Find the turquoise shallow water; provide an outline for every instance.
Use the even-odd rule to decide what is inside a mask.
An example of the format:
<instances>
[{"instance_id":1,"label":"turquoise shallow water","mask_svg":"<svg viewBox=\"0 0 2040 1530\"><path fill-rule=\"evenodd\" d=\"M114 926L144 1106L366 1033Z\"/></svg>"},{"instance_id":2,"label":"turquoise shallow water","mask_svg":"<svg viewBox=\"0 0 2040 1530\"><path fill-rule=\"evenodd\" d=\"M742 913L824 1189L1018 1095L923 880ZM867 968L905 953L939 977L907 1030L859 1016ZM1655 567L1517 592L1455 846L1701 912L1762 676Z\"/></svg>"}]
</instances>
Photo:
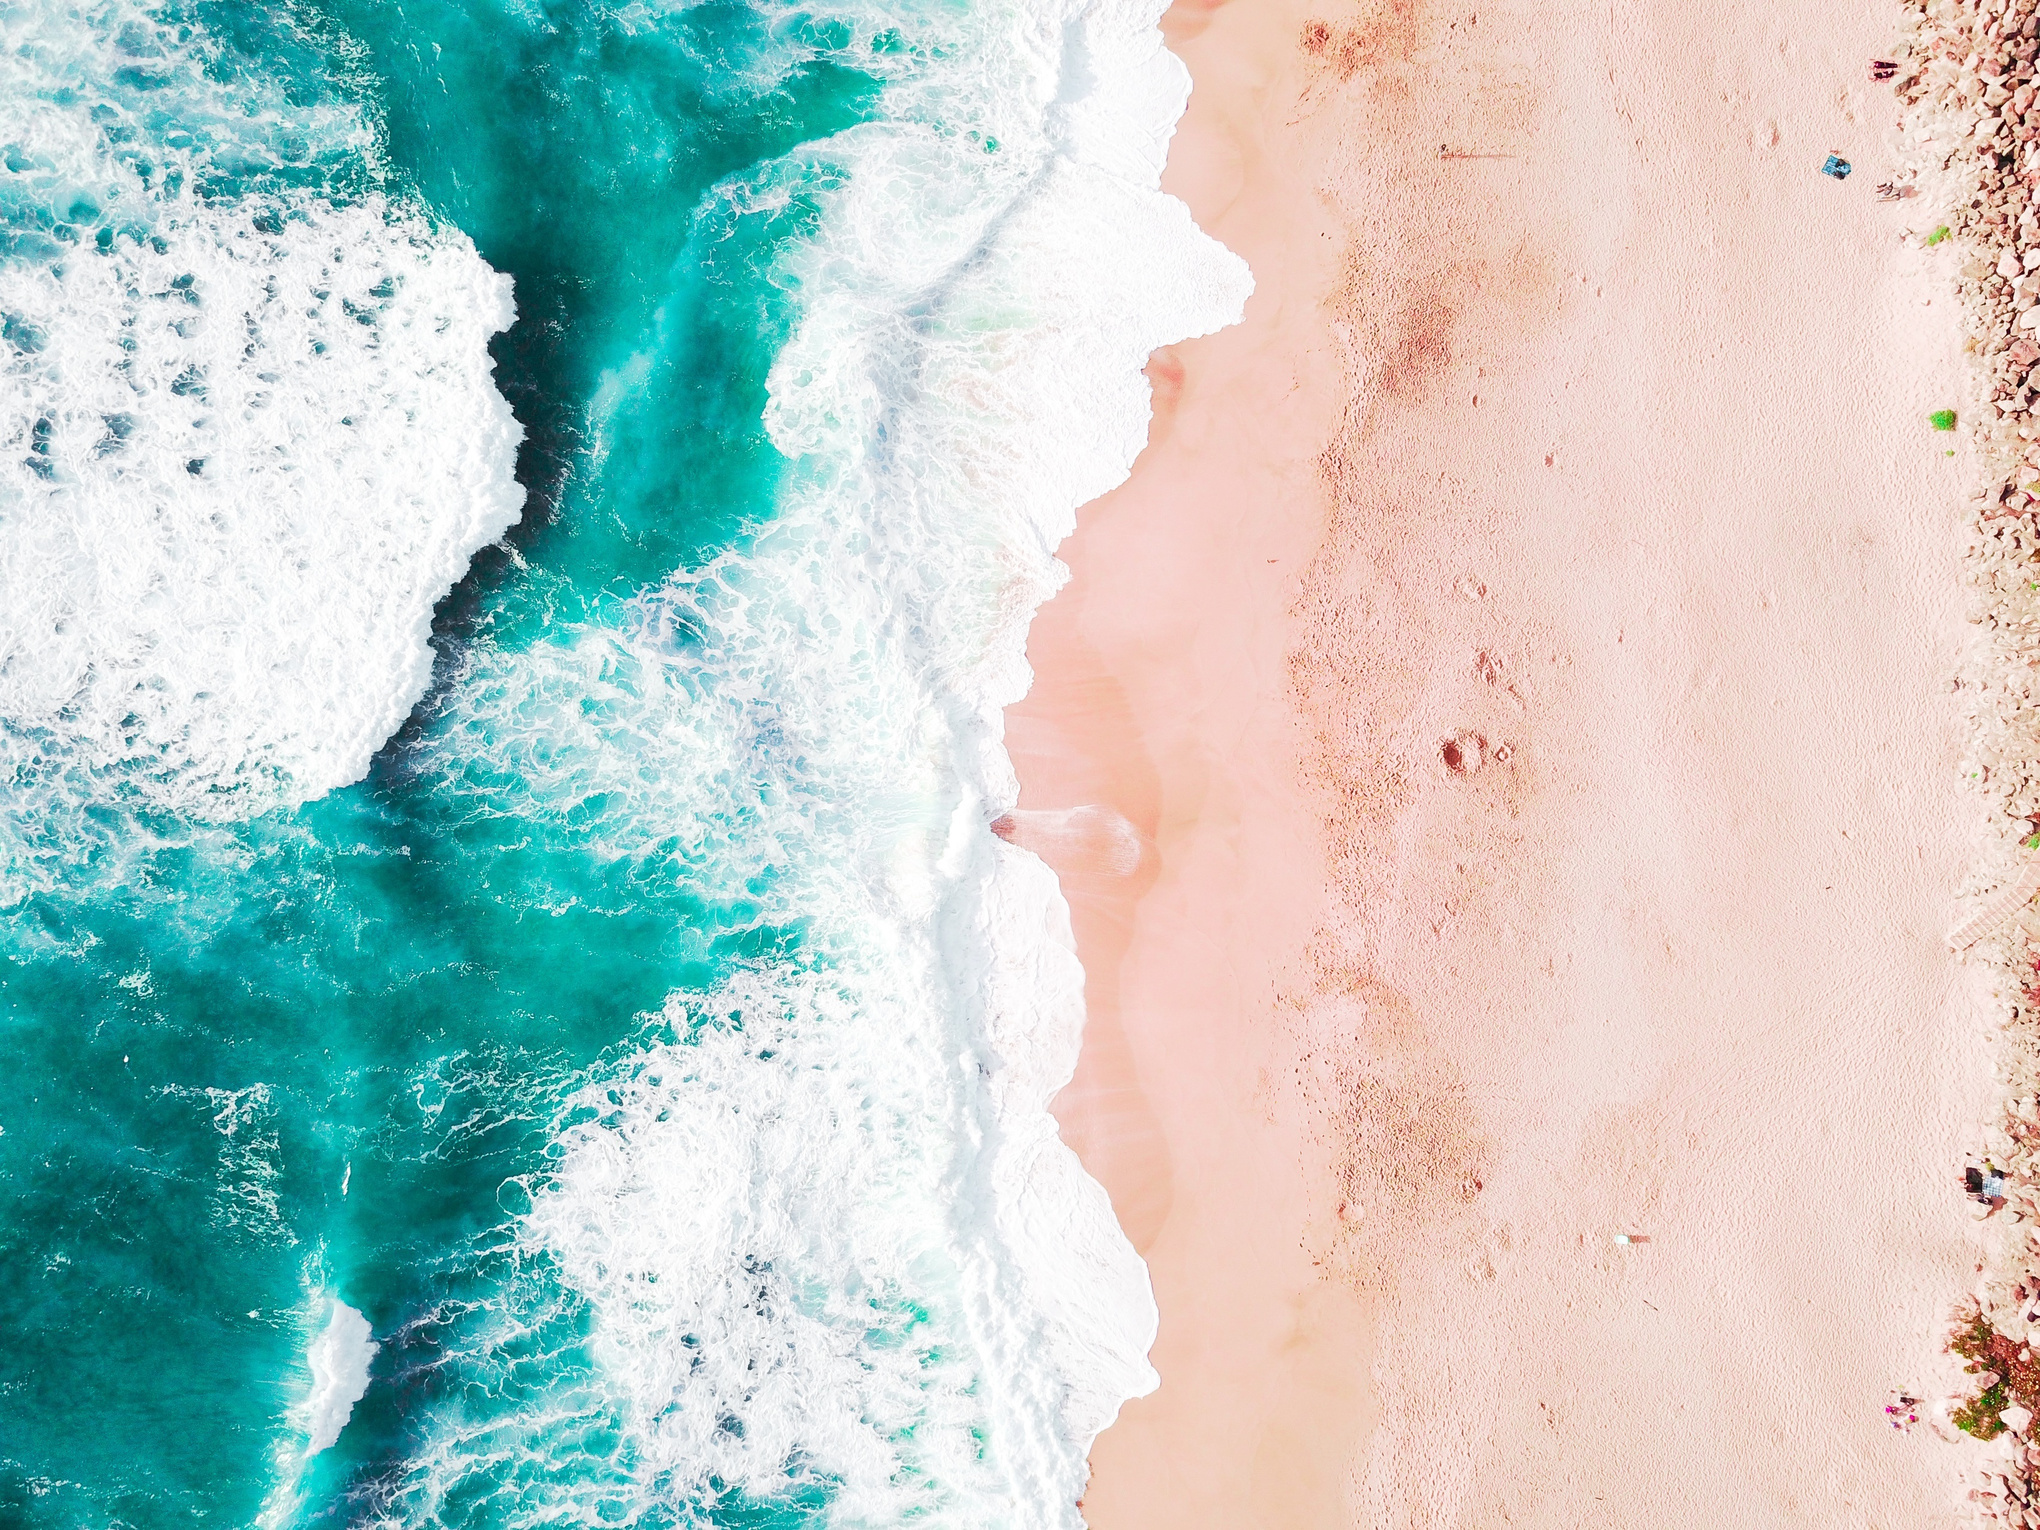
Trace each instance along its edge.
<instances>
[{"instance_id":1,"label":"turquoise shallow water","mask_svg":"<svg viewBox=\"0 0 2040 1530\"><path fill-rule=\"evenodd\" d=\"M1078 984L1052 880L985 829L1012 794L996 709L1024 685L1019 638L1075 505L1122 474L1144 431L1146 351L1236 313L1245 279L1152 184L1183 86L1143 11L933 0L819 6L460 0L30 1L0 14L0 1520L28 1525L1075 1525L1087 1440L1151 1376L1146 1276L1042 1111L1075 1048Z\"/></svg>"},{"instance_id":2,"label":"turquoise shallow water","mask_svg":"<svg viewBox=\"0 0 2040 1530\"><path fill-rule=\"evenodd\" d=\"M796 949L800 931L762 918L740 884L684 855L617 861L590 850L603 836L599 803L559 807L496 781L494 809L479 821L458 785L467 718L438 691L368 780L292 816L141 845L139 826L0 924L0 1505L17 1523L251 1523L274 1486L281 1420L302 1387L307 1284L339 1281L381 1333L378 1382L309 1488L309 1519L347 1518L392 1485L450 1397L485 1416L584 1367L581 1316L569 1302L533 1316L519 1355L474 1335L463 1305L508 1301L502 1185L540 1163L563 1092L674 988L709 984L732 957ZM769 166L872 110L875 87L853 50L800 16L709 5L629 28L590 6L342 5L192 7L184 15L219 42L214 74L257 77L295 102L348 103L379 129L374 155L342 155L318 169L326 187L357 192L373 179L470 233L484 259L511 275L520 322L493 345L500 386L529 434L517 467L533 497L507 551L480 558L436 623L443 669L481 638L512 644L549 623L583 619L771 516L778 464L758 416L786 310L766 274L773 253L812 213L797 194L803 172ZM512 1468L484 1472L437 1515L448 1523L500 1523ZM546 1470L598 1477L613 1465L598 1405ZM783 174L795 187L783 206L734 210L715 188L728 177Z\"/></svg>"}]
</instances>

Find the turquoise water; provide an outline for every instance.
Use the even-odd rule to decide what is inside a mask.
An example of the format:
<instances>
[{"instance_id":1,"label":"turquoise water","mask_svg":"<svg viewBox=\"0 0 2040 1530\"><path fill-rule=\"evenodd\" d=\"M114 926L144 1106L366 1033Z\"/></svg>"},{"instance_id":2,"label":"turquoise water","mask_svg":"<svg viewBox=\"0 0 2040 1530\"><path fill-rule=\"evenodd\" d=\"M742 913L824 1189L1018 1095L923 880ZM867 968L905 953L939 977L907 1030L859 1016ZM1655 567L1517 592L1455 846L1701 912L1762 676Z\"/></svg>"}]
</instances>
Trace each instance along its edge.
<instances>
[{"instance_id":1,"label":"turquoise water","mask_svg":"<svg viewBox=\"0 0 2040 1530\"><path fill-rule=\"evenodd\" d=\"M65 7L34 0L5 19L0 230L13 478L0 487L0 591L0 745L0 1519L25 1525L1073 1524L1084 1440L1041 1291L1000 1200L1012 1117L999 1083L1028 1049L999 1040L984 908L1016 876L1053 926L1056 899L982 832L1007 781L984 697L1015 691L1013 611L1046 593L1054 537L979 486L1013 450L967 448L914 411L971 354L1042 319L1008 281L966 300L1005 220L1025 220L1052 165L1064 22L954 3L862 8L369 0ZM425 578L429 654L395 593L414 520L360 509L420 482L426 509L473 481L444 596ZM369 726L359 765L324 743L384 679L400 727ZM317 1356L350 1308L373 1334L362 1389ZM1057 489L1057 516L1125 464L1124 425ZM510 278L514 324L467 313L485 265ZM1139 336L1098 349L1137 411ZM1136 1348L1098 1383L1115 1402L1144 1372ZM1098 1260L1137 1272L1105 1219ZM339 658L288 645L330 626Z\"/></svg>"},{"instance_id":2,"label":"turquoise water","mask_svg":"<svg viewBox=\"0 0 2040 1530\"><path fill-rule=\"evenodd\" d=\"M68 887L15 909L8 925L0 1183L8 1187L0 1269L0 1504L38 1524L251 1522L270 1488L278 1416L292 1400L308 1263L385 1328L411 1325L383 1358L386 1374L311 1488L330 1515L402 1460L436 1407L478 1385L492 1408L515 1406L512 1358L435 1364L473 1340L443 1311L503 1284L498 1186L538 1167L561 1092L675 987L707 984L734 955L796 949L801 939L684 858L606 862L593 815L567 822L513 792L479 824L424 740L463 723L428 707L411 736L379 758L371 779L298 815L140 851L119 845L120 886L81 866ZM295 10L202 6L190 14L231 48L222 69L280 78L294 96L355 101L383 116L383 178L472 234L483 257L516 279L521 322L495 345L499 383L530 432L518 475L534 494L508 556L485 557L438 621L442 654L591 612L770 515L778 463L759 427L764 371L786 318L763 269L804 219L799 204L746 219L710 191L870 111L875 87L850 50L808 43L800 17L772 27L742 8L702 8L632 36L587 7L357 6ZM598 473L587 459L592 406L607 377L642 375L602 424L616 439ZM560 1355L546 1385L581 1367L577 1312L547 1314ZM492 1523L493 1480L448 1521ZM607 1460L599 1409L574 1453Z\"/></svg>"}]
</instances>

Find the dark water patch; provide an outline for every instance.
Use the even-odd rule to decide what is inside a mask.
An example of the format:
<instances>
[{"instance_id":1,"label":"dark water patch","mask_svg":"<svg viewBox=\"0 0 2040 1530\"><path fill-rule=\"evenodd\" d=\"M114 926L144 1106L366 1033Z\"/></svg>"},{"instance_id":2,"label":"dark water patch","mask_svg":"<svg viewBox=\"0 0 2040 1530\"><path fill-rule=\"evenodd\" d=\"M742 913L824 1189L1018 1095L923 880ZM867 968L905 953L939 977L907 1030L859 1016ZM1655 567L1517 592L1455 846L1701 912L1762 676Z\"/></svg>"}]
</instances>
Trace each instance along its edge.
<instances>
[{"instance_id":1,"label":"dark water patch","mask_svg":"<svg viewBox=\"0 0 2040 1530\"><path fill-rule=\"evenodd\" d=\"M738 214L716 188L766 175L797 182L808 167L769 168L798 148L872 116L879 82L744 6L700 6L624 24L609 7L557 3L509 14L487 5L421 4L394 10L359 0L328 0L295 12L298 24L353 60L347 88L371 91L395 182L473 238L483 258L515 279L519 322L493 343L498 385L527 431L517 471L530 496L523 524L508 539L525 560L626 590L654 582L772 511L779 466L760 425L766 373L793 315L763 276L779 251L813 227L813 201L794 183L787 205ZM448 637L472 625L495 598L515 602L516 562L501 552L484 559L439 617Z\"/></svg>"}]
</instances>

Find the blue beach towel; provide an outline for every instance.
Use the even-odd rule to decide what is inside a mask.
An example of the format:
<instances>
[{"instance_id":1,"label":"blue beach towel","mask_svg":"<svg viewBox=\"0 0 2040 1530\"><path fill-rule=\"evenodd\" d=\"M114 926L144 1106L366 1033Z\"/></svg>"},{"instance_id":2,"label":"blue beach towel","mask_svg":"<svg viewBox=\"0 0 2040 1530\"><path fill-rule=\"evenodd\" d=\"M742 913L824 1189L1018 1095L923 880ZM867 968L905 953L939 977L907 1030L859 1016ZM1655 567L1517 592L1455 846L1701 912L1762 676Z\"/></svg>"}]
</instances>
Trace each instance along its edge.
<instances>
[{"instance_id":1,"label":"blue beach towel","mask_svg":"<svg viewBox=\"0 0 2040 1530\"><path fill-rule=\"evenodd\" d=\"M1845 179L1850 174L1852 167L1849 162L1830 152L1822 167L1822 173L1839 180Z\"/></svg>"}]
</instances>

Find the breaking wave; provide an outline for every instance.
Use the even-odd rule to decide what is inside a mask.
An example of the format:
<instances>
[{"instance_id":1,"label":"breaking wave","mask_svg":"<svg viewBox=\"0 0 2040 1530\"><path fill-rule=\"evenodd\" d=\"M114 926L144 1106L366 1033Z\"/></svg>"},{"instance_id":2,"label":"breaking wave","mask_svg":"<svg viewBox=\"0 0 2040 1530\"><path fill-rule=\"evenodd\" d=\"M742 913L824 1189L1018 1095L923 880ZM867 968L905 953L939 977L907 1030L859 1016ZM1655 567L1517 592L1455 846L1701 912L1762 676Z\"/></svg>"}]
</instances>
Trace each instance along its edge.
<instances>
[{"instance_id":1,"label":"breaking wave","mask_svg":"<svg viewBox=\"0 0 2040 1530\"><path fill-rule=\"evenodd\" d=\"M1076 1527L1090 1440L1154 1380L1147 1274L1046 1111L1076 1063L1083 985L1054 876L992 831L1016 798L1001 710L1026 690L1025 626L1064 575L1053 554L1081 505L1123 479L1147 434L1149 353L1238 318L1249 277L1158 185L1188 77L1160 43L1153 0L750 9L741 51L675 46L658 64L703 60L703 100L738 103L824 66L874 83L858 120L721 174L699 200L676 272L692 281L750 228L778 229L753 265L769 510L644 580L567 554L656 544L626 516L645 443L694 430L666 338L682 329L680 289L633 311L642 339L592 384L558 505L563 531L433 663L433 606L519 514L518 426L492 382L489 338L514 323L510 289L463 236L388 188L374 116L271 87L162 6L7 12L0 313L0 745L7 775L0 899L62 909L63 960L100 961L68 876L94 846L194 845L268 948L336 977L318 993L388 1052L349 1065L319 1027L263 1079L228 1066L156 1096L210 1101L214 1221L315 1290L347 1289L308 1362L320 1404L274 1410L274 1512L426 1526L761 1524ZM576 1052L577 976L615 956L677 974L648 1007L615 997L602 1044ZM256 982L250 949L209 929L186 948L193 996ZM686 32L693 10L631 5L582 18L617 50ZM401 1226L409 1203L440 1240L427 1251L360 1228ZM437 1040L458 993L489 1042ZM566 20L491 13L490 25L552 39ZM142 915L186 933L198 918L168 895ZM363 1098L383 1117L342 1129L319 1118ZM555 954L510 997L520 945ZM218 1055L271 1056L251 1028ZM368 993L403 1022L359 1019Z\"/></svg>"}]
</instances>

